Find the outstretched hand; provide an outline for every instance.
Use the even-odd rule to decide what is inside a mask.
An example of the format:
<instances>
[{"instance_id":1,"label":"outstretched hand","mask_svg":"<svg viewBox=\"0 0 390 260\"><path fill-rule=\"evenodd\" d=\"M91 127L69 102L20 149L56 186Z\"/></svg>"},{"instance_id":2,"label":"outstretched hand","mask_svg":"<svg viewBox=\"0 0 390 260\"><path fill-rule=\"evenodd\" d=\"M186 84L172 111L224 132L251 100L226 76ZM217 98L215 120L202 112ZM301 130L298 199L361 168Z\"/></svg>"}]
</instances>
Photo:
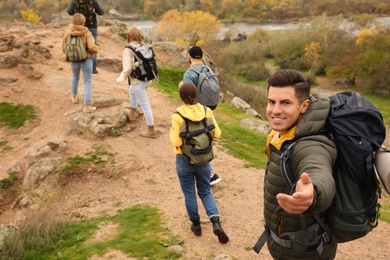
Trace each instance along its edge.
<instances>
[{"instance_id":1,"label":"outstretched hand","mask_svg":"<svg viewBox=\"0 0 390 260\"><path fill-rule=\"evenodd\" d=\"M281 207L283 209L288 213L293 214L300 214L304 212L312 205L314 198L314 187L308 174L306 173L302 173L301 177L298 181L296 187L296 191L291 195L280 193L276 196L278 203Z\"/></svg>"}]
</instances>

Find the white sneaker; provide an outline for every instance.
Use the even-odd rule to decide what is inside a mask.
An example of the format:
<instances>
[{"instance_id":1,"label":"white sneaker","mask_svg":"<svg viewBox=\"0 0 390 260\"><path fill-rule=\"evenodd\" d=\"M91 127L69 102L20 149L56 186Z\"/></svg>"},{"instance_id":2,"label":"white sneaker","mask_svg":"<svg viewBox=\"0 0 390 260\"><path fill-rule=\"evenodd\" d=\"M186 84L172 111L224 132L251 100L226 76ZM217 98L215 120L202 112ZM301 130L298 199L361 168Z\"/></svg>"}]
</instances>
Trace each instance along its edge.
<instances>
[{"instance_id":1,"label":"white sneaker","mask_svg":"<svg viewBox=\"0 0 390 260\"><path fill-rule=\"evenodd\" d=\"M77 94L75 95L71 94L71 102L72 100L73 104L77 104L78 102L78 98Z\"/></svg>"},{"instance_id":2,"label":"white sneaker","mask_svg":"<svg viewBox=\"0 0 390 260\"><path fill-rule=\"evenodd\" d=\"M97 109L97 108L90 105L84 105L83 112L87 113L91 113L96 111Z\"/></svg>"}]
</instances>

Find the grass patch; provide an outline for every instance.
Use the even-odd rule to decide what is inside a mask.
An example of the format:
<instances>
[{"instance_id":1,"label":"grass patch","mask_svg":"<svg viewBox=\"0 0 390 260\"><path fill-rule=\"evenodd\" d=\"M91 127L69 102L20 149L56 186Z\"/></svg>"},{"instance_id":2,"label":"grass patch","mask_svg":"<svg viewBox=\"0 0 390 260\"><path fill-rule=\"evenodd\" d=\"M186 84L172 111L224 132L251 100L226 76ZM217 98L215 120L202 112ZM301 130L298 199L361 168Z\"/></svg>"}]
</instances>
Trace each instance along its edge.
<instances>
[{"instance_id":1,"label":"grass patch","mask_svg":"<svg viewBox=\"0 0 390 260\"><path fill-rule=\"evenodd\" d=\"M137 205L129 209L119 210L117 214L113 216L106 216L73 222L55 222L50 218L51 214L34 217L6 241L5 249L1 253L1 259L65 259L80 260L89 259L94 255L102 256L111 249L121 251L131 257L139 259L177 259L182 256L167 249L168 245L181 244L182 240L171 234L170 231L163 227L163 222L157 209L149 206L141 205ZM91 239L101 226L107 225L107 223L117 226L111 236L102 241ZM20 250L16 254L16 244Z\"/></svg>"},{"instance_id":2,"label":"grass patch","mask_svg":"<svg viewBox=\"0 0 390 260\"><path fill-rule=\"evenodd\" d=\"M5 152L8 151L12 150L13 149L8 143L8 141L0 141L0 147L1 151Z\"/></svg>"},{"instance_id":3,"label":"grass patch","mask_svg":"<svg viewBox=\"0 0 390 260\"><path fill-rule=\"evenodd\" d=\"M244 112L228 104L220 103L215 111L215 115L218 123L222 131L222 138L218 140L227 151L226 152L236 158L242 159L246 161L246 166L261 169L265 168L267 157L264 152L265 148L266 135L256 131L244 127L239 124L240 120L249 117Z\"/></svg>"},{"instance_id":4,"label":"grass patch","mask_svg":"<svg viewBox=\"0 0 390 260\"><path fill-rule=\"evenodd\" d=\"M5 179L0 181L0 188L3 189L10 187L14 182L18 180L17 173L15 172L11 172L9 177Z\"/></svg>"},{"instance_id":5,"label":"grass patch","mask_svg":"<svg viewBox=\"0 0 390 260\"><path fill-rule=\"evenodd\" d=\"M67 161L67 165L66 165L62 168L61 173L66 175L71 173L75 171L81 170L82 166L89 164L95 164L93 165L103 166L107 164L111 164L114 165L115 163L114 158L114 154L109 152L104 148L100 146L93 147L93 151L89 152L86 153L85 156L76 155L76 156L68 158Z\"/></svg>"},{"instance_id":6,"label":"grass patch","mask_svg":"<svg viewBox=\"0 0 390 260\"><path fill-rule=\"evenodd\" d=\"M180 100L178 93L178 86L179 82L183 79L183 77L185 70L181 68L175 67L160 67L159 70L159 77L158 82L155 82L153 86L158 90L161 92L166 94L171 98L178 100Z\"/></svg>"},{"instance_id":7,"label":"grass patch","mask_svg":"<svg viewBox=\"0 0 390 260\"><path fill-rule=\"evenodd\" d=\"M5 102L1 102L0 105L0 126L8 126L8 127L13 129L17 129L24 125L26 121L34 120L36 117L36 112L34 107L30 105L21 105L23 104L14 105L10 103Z\"/></svg>"},{"instance_id":8,"label":"grass patch","mask_svg":"<svg viewBox=\"0 0 390 260\"><path fill-rule=\"evenodd\" d=\"M363 96L367 98L372 102L373 102L378 109L379 109L382 114L385 124L387 128L390 128L390 99L388 98L376 96L372 94L364 93L363 92Z\"/></svg>"},{"instance_id":9,"label":"grass patch","mask_svg":"<svg viewBox=\"0 0 390 260\"><path fill-rule=\"evenodd\" d=\"M388 223L390 223L390 205L386 204L387 205L382 205L381 209L380 210L380 217L379 219Z\"/></svg>"}]
</instances>

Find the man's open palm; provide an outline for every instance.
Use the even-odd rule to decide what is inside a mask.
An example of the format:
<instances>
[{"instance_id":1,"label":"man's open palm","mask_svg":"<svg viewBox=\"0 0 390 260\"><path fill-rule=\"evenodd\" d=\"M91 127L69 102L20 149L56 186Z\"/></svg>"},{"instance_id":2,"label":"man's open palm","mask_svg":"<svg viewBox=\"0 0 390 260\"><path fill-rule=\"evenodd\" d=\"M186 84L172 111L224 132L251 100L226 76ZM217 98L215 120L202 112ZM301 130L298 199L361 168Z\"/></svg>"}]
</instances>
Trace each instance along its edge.
<instances>
[{"instance_id":1,"label":"man's open palm","mask_svg":"<svg viewBox=\"0 0 390 260\"><path fill-rule=\"evenodd\" d=\"M298 181L296 187L296 191L291 195L280 193L276 196L279 205L287 212L291 214L300 214L304 212L312 205L314 197L314 188L310 178L307 173L302 173L301 177Z\"/></svg>"}]
</instances>

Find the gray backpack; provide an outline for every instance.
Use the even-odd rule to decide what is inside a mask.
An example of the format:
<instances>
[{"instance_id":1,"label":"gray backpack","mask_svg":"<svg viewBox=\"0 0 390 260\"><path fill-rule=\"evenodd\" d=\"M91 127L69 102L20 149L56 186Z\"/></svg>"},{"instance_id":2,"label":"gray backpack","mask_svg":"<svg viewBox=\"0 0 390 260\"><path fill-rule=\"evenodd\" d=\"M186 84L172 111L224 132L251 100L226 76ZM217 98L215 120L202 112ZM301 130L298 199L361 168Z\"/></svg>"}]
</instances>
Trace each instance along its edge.
<instances>
[{"instance_id":1,"label":"gray backpack","mask_svg":"<svg viewBox=\"0 0 390 260\"><path fill-rule=\"evenodd\" d=\"M218 77L214 73L211 68L207 67L196 66L189 69L199 75L197 86L198 90L198 102L208 107L213 110L217 107L220 97L220 86Z\"/></svg>"}]
</instances>

